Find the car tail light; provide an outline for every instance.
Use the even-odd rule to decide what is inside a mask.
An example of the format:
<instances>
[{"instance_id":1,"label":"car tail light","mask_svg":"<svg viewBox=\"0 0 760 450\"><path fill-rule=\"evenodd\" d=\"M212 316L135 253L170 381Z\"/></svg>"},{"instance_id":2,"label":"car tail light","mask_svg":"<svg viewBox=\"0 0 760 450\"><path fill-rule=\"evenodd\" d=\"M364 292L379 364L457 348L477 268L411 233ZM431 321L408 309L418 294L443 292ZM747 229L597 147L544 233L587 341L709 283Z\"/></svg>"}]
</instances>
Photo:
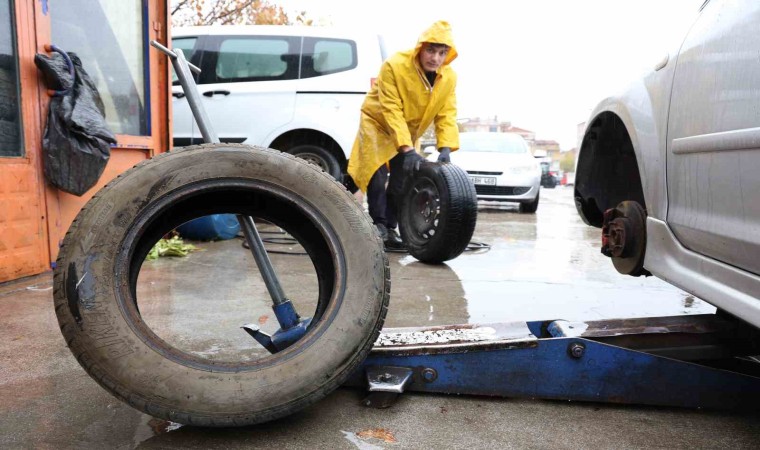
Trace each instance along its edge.
<instances>
[{"instance_id":1,"label":"car tail light","mask_svg":"<svg viewBox=\"0 0 760 450\"><path fill-rule=\"evenodd\" d=\"M377 78L374 77L370 79L370 89L374 87L375 87Z\"/></svg>"}]
</instances>

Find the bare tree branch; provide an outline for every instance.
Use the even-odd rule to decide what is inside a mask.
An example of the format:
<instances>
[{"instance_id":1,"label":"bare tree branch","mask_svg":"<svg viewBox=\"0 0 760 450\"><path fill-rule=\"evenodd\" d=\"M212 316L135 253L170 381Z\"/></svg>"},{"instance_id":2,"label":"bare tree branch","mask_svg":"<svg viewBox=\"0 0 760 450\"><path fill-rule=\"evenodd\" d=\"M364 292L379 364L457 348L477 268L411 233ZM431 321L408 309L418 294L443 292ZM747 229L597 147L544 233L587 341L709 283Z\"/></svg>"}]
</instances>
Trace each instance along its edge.
<instances>
[{"instance_id":1,"label":"bare tree branch","mask_svg":"<svg viewBox=\"0 0 760 450\"><path fill-rule=\"evenodd\" d=\"M292 22L282 6L277 5L267 0L173 0L172 13L173 25L178 26L186 25L243 24L289 24L296 23L308 25L312 25L312 20L305 18L305 12L300 12Z\"/></svg>"},{"instance_id":2,"label":"bare tree branch","mask_svg":"<svg viewBox=\"0 0 760 450\"><path fill-rule=\"evenodd\" d=\"M173 15L180 10L183 9L188 2L190 0L182 0L180 1L179 1L171 12L171 15Z\"/></svg>"},{"instance_id":3,"label":"bare tree branch","mask_svg":"<svg viewBox=\"0 0 760 450\"><path fill-rule=\"evenodd\" d=\"M218 20L223 20L227 17L231 15L239 14L253 4L258 2L258 0L249 0L242 4L238 3L238 6L223 13L219 14L216 18Z\"/></svg>"}]
</instances>

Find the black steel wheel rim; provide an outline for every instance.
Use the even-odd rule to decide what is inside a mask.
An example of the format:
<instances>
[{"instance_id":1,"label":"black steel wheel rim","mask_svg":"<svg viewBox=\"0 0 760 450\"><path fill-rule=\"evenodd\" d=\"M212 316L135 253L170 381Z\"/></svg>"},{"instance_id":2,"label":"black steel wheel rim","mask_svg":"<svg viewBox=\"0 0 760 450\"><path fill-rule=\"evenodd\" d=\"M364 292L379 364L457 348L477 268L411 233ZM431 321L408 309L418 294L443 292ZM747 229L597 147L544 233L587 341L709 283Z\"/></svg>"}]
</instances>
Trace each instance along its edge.
<instances>
[{"instance_id":1,"label":"black steel wheel rim","mask_svg":"<svg viewBox=\"0 0 760 450\"><path fill-rule=\"evenodd\" d=\"M434 237L438 229L441 213L441 195L437 185L431 178L425 177L420 177L415 179L410 187L406 196L406 208L408 213L409 223L411 229L407 230L407 239L418 245L422 245Z\"/></svg>"},{"instance_id":2,"label":"black steel wheel rim","mask_svg":"<svg viewBox=\"0 0 760 450\"><path fill-rule=\"evenodd\" d=\"M327 172L329 172L329 166L327 162L324 158L317 154L305 152L306 153L300 153L296 156L318 167Z\"/></svg>"}]
</instances>

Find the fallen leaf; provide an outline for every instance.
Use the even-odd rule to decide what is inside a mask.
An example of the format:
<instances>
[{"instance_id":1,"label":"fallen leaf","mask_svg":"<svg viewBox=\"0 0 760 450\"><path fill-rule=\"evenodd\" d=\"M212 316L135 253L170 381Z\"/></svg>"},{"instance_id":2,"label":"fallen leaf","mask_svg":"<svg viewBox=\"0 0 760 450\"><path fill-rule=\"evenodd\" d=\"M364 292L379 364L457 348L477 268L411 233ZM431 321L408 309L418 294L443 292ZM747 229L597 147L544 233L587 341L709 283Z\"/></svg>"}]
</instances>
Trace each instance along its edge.
<instances>
[{"instance_id":1,"label":"fallen leaf","mask_svg":"<svg viewBox=\"0 0 760 450\"><path fill-rule=\"evenodd\" d=\"M260 325L264 325L268 320L269 318L269 316L265 315L261 315L258 320L258 321Z\"/></svg>"},{"instance_id":2,"label":"fallen leaf","mask_svg":"<svg viewBox=\"0 0 760 450\"><path fill-rule=\"evenodd\" d=\"M381 428L372 428L374 429L369 429L358 432L357 436L363 439L373 438L382 440L387 443L396 443L397 441L392 432L388 430Z\"/></svg>"}]
</instances>

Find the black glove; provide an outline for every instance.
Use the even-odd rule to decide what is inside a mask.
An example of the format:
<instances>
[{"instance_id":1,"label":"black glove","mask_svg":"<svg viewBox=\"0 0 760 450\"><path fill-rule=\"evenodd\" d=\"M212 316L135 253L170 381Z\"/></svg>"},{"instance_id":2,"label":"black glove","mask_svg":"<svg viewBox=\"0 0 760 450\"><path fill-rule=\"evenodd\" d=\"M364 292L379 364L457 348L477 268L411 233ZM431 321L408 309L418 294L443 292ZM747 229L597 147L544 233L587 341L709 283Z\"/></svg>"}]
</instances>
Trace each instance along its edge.
<instances>
[{"instance_id":1,"label":"black glove","mask_svg":"<svg viewBox=\"0 0 760 450\"><path fill-rule=\"evenodd\" d=\"M401 154L404 156L402 167L403 174L405 178L412 177L419 168L422 161L426 159L415 151L412 150Z\"/></svg>"},{"instance_id":2,"label":"black glove","mask_svg":"<svg viewBox=\"0 0 760 450\"><path fill-rule=\"evenodd\" d=\"M439 151L439 155L437 161L440 163L450 163L451 161L450 157L451 149L452 148L446 147L442 147L437 151Z\"/></svg>"}]
</instances>

